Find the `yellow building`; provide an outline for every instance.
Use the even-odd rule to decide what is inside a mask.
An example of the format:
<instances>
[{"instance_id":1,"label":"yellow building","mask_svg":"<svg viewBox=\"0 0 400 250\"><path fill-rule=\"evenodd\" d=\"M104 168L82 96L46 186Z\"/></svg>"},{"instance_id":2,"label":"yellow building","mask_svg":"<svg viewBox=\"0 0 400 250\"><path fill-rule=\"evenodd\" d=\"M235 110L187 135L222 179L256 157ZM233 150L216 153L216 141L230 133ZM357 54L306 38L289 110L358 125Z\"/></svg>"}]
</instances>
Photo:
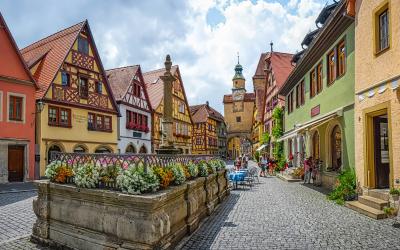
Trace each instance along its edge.
<instances>
[{"instance_id":1,"label":"yellow building","mask_svg":"<svg viewBox=\"0 0 400 250\"><path fill-rule=\"evenodd\" d=\"M400 187L400 153L400 122L400 92L399 88L400 72L400 66L397 62L400 54L400 0L388 0L360 1L348 0L348 9L356 13L355 38L355 71L356 75L355 84L355 130L356 174L361 187L365 189L385 189L391 187ZM353 5L356 1L355 9Z\"/></svg>"},{"instance_id":2,"label":"yellow building","mask_svg":"<svg viewBox=\"0 0 400 250\"><path fill-rule=\"evenodd\" d=\"M217 111L211 107L207 101L206 104L190 106L190 110L193 122L193 126L192 151L193 154L200 154L219 155L219 147L218 143L219 139L218 132L218 124L224 122L224 117Z\"/></svg>"},{"instance_id":3,"label":"yellow building","mask_svg":"<svg viewBox=\"0 0 400 250\"><path fill-rule=\"evenodd\" d=\"M86 152L90 153L115 152L117 144L117 121L118 109L109 87L108 82L87 21L84 21L36 42L21 50L21 52L40 88L36 94L36 99L45 102L44 109L37 114L36 125L36 164L40 164L40 176L44 174L45 166L50 161L51 152L57 151L68 152Z\"/></svg>"},{"instance_id":4,"label":"yellow building","mask_svg":"<svg viewBox=\"0 0 400 250\"><path fill-rule=\"evenodd\" d=\"M245 84L245 79L242 73L243 69L239 62L235 67L235 74L232 80L233 82L232 94L224 95L223 104L224 102L224 116L227 127L228 155L229 158L234 159L243 154L252 155L251 140L251 133L252 129L254 105L255 97L254 93L246 93Z\"/></svg>"},{"instance_id":5,"label":"yellow building","mask_svg":"<svg viewBox=\"0 0 400 250\"><path fill-rule=\"evenodd\" d=\"M180 72L179 67L176 65L171 67L171 73L176 79L173 83L173 117L174 121L173 130L174 143L175 147L181 150L181 153L190 154L192 146L192 122L188 104ZM153 152L160 147L164 138L162 126L163 102L164 84L160 77L164 75L165 71L165 68L144 73L143 75L153 112L152 123L152 145Z\"/></svg>"}]
</instances>

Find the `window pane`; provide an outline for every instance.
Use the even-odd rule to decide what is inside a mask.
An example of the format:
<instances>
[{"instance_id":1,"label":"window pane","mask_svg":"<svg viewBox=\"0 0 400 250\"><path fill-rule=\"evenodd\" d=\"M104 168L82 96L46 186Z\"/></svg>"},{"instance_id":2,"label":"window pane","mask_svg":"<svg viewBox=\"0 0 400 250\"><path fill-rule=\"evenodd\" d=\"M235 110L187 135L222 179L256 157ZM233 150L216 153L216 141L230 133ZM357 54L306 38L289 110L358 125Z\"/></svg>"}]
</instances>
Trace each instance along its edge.
<instances>
[{"instance_id":1,"label":"window pane","mask_svg":"<svg viewBox=\"0 0 400 250\"><path fill-rule=\"evenodd\" d=\"M65 125L65 126L69 125L69 110L61 109L60 112L60 123L61 125Z\"/></svg>"},{"instance_id":2,"label":"window pane","mask_svg":"<svg viewBox=\"0 0 400 250\"><path fill-rule=\"evenodd\" d=\"M51 124L57 124L57 109L52 107L49 107L48 112L48 122Z\"/></svg>"},{"instance_id":3,"label":"window pane","mask_svg":"<svg viewBox=\"0 0 400 250\"><path fill-rule=\"evenodd\" d=\"M69 74L65 72L62 72L62 86L67 86L71 85L69 84L70 78Z\"/></svg>"},{"instance_id":4,"label":"window pane","mask_svg":"<svg viewBox=\"0 0 400 250\"><path fill-rule=\"evenodd\" d=\"M112 129L111 128L111 121L110 117L104 117L104 128L108 130Z\"/></svg>"},{"instance_id":5,"label":"window pane","mask_svg":"<svg viewBox=\"0 0 400 250\"><path fill-rule=\"evenodd\" d=\"M78 51L85 54L89 54L89 48L87 39L83 37L78 37Z\"/></svg>"},{"instance_id":6,"label":"window pane","mask_svg":"<svg viewBox=\"0 0 400 250\"><path fill-rule=\"evenodd\" d=\"M98 129L102 129L103 127L103 123L102 116L98 115L96 117L96 128Z\"/></svg>"},{"instance_id":7,"label":"window pane","mask_svg":"<svg viewBox=\"0 0 400 250\"><path fill-rule=\"evenodd\" d=\"M88 85L87 81L89 81L85 78L80 78L80 96L83 98L87 98L88 96Z\"/></svg>"},{"instance_id":8,"label":"window pane","mask_svg":"<svg viewBox=\"0 0 400 250\"><path fill-rule=\"evenodd\" d=\"M88 127L90 128L94 128L94 115L92 114L88 114Z\"/></svg>"}]
</instances>

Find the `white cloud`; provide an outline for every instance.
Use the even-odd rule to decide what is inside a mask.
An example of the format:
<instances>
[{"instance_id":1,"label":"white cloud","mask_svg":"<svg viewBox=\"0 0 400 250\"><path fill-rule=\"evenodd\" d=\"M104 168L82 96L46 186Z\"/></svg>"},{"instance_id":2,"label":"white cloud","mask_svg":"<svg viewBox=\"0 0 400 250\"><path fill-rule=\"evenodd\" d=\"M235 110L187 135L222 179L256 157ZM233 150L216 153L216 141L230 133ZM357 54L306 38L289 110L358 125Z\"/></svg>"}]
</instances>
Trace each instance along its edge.
<instances>
[{"instance_id":1,"label":"white cloud","mask_svg":"<svg viewBox=\"0 0 400 250\"><path fill-rule=\"evenodd\" d=\"M231 92L231 80L234 73L233 69L236 63L236 53L240 51L240 62L244 68L244 74L247 80L247 91L252 92L252 78L261 53L269 50L269 42L274 41L274 51L293 52L300 49L300 43L307 32L315 28L314 20L327 0L258 0L254 1L244 0L162 0L130 1L116 0L111 2L92 0L82 1L78 0L60 1L44 0L34 4L29 0L21 0L16 3L12 0L0 0L0 7L19 45L24 46L82 20L88 19L105 69L126 65L141 64L143 70L146 71L161 67L167 53L171 54L174 63L179 64L190 104L198 104L209 100L211 105L222 111L222 96ZM207 14L210 9L217 9L224 21L212 27L207 23ZM62 16L55 10L65 10ZM26 20L34 20L27 24ZM86 11L89 7L91 11Z\"/></svg>"},{"instance_id":2,"label":"white cloud","mask_svg":"<svg viewBox=\"0 0 400 250\"><path fill-rule=\"evenodd\" d=\"M186 91L190 97L192 104L208 101L222 111L222 96L231 92L233 69L236 63L236 52L240 51L240 62L244 67L244 74L247 80L247 92L253 92L252 79L261 52L269 51L269 42L274 41L274 51L288 52L293 53L300 48L300 43L307 32L315 27L314 21L321 8L321 4L314 0L289 1L288 6L283 5L276 1L258 1L254 3L247 1L223 3L208 2L200 7L197 0L189 1L190 14L185 21L189 28L185 38L186 42L196 54L194 63L188 64L182 64L185 87L191 91ZM205 17L209 8L218 8L227 20L212 28L206 23ZM298 3L298 8L294 11L289 12L286 7L295 7Z\"/></svg>"}]
</instances>

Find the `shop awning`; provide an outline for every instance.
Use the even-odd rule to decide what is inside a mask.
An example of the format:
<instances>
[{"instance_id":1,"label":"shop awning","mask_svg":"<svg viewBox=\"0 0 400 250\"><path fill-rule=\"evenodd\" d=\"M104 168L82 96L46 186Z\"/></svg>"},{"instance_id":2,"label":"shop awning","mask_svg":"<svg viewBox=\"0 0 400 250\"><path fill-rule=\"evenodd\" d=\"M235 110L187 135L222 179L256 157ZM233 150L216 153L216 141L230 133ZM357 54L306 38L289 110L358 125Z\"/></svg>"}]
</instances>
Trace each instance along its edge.
<instances>
[{"instance_id":1,"label":"shop awning","mask_svg":"<svg viewBox=\"0 0 400 250\"><path fill-rule=\"evenodd\" d=\"M300 132L306 129L309 129L316 126L326 122L336 117L341 117L343 114L343 109L348 106L353 105L354 104L349 104L351 105L344 106L323 115L315 118L303 124L297 125L297 128L284 134L282 137L277 140L279 142L290 138L295 136Z\"/></svg>"},{"instance_id":2,"label":"shop awning","mask_svg":"<svg viewBox=\"0 0 400 250\"><path fill-rule=\"evenodd\" d=\"M262 145L258 148L257 147L256 151L260 151L266 147L268 145L264 144Z\"/></svg>"}]
</instances>

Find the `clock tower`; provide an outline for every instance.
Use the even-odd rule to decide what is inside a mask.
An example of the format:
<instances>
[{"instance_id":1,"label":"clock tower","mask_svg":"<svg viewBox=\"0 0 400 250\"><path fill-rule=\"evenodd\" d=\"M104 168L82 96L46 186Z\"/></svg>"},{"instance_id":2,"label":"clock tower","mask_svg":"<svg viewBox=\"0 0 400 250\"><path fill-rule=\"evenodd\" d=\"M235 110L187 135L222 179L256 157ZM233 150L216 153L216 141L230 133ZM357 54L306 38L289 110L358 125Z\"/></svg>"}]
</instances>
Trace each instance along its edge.
<instances>
[{"instance_id":1,"label":"clock tower","mask_svg":"<svg viewBox=\"0 0 400 250\"><path fill-rule=\"evenodd\" d=\"M245 85L245 79L242 73L243 69L242 65L240 65L239 60L239 56L238 58L238 62L234 69L235 70L235 74L232 80L233 84L232 92L233 100L236 101L242 101L246 92Z\"/></svg>"},{"instance_id":2,"label":"clock tower","mask_svg":"<svg viewBox=\"0 0 400 250\"><path fill-rule=\"evenodd\" d=\"M232 94L224 95L224 111L225 121L227 125L228 150L229 158L233 159L243 154L251 154L251 146L249 147L251 140L251 134L255 97L254 93L246 93L245 84L245 79L242 72L243 68L239 61L239 56L238 58L237 64L234 69L235 73L232 79Z\"/></svg>"}]
</instances>

